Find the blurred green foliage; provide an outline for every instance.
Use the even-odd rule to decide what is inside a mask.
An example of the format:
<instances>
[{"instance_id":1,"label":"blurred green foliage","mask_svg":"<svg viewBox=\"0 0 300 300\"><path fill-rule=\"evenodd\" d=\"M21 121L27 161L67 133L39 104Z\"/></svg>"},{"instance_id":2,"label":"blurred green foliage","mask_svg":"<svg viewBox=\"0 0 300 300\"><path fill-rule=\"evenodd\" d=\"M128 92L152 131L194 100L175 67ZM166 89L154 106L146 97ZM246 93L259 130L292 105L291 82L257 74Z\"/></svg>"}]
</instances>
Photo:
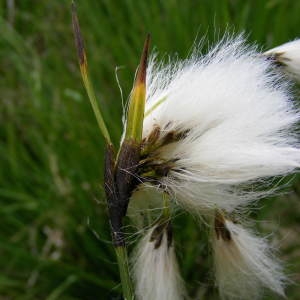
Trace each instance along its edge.
<instances>
[{"instance_id":1,"label":"blurred green foliage","mask_svg":"<svg viewBox=\"0 0 300 300\"><path fill-rule=\"evenodd\" d=\"M48 300L61 299L118 299L120 289L117 265L111 243L102 184L103 154L103 142L89 103L82 86L72 34L69 0L52 1L44 0L0 0L0 93L1 97L0 116L0 299L44 299ZM147 1L125 0L77 0L77 7L85 40L92 78L103 113L115 142L119 140L122 129L121 119L122 111L121 95L115 78L117 73L125 100L130 91L144 38L147 32L151 33L154 48L158 50L162 58L168 52L183 58L190 52L193 42L205 36L204 49L228 29L235 32L245 31L250 42L256 42L264 49L299 37L300 19L300 1L286 0L188 0L151 0ZM206 236L193 218L181 213L175 220L175 234L179 260L191 295L196 299L218 299L214 286ZM293 192L276 200L268 199L261 203L262 210L255 213L260 229L266 233L274 231L274 237L282 247L281 255L286 262L293 281L299 279L299 223L300 219L299 184L294 180ZM299 299L300 290L297 285L291 285L287 290L288 299ZM265 299L276 299L273 295Z\"/></svg>"}]
</instances>

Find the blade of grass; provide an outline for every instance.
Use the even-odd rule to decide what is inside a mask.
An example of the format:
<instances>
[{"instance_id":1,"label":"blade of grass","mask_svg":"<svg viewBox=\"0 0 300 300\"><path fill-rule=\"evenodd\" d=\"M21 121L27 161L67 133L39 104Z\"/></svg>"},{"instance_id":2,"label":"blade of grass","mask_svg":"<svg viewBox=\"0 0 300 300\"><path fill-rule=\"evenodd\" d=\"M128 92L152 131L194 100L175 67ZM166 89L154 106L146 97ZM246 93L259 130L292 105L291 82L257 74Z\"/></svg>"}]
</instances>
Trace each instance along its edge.
<instances>
[{"instance_id":1,"label":"blade of grass","mask_svg":"<svg viewBox=\"0 0 300 300\"><path fill-rule=\"evenodd\" d=\"M80 69L84 85L94 112L99 128L105 139L108 144L111 144L111 140L110 135L106 126L99 107L96 98L92 84L90 80L89 80L87 59L85 50L83 38L81 33L78 19L76 9L75 3L72 1L72 19L75 42L76 47L79 61Z\"/></svg>"}]
</instances>

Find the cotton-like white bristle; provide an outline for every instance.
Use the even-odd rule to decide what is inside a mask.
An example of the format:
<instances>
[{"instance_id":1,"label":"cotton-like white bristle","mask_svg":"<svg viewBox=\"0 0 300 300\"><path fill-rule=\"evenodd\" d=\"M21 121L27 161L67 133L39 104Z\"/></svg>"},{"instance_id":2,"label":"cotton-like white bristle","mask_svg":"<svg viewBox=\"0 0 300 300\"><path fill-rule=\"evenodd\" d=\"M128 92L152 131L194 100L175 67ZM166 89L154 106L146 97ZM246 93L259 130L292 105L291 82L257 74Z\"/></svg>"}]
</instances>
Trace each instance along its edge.
<instances>
[{"instance_id":1,"label":"cotton-like white bristle","mask_svg":"<svg viewBox=\"0 0 300 300\"><path fill-rule=\"evenodd\" d=\"M283 66L284 70L288 72L293 78L299 81L300 81L300 39L295 40L276 47L272 49L265 52L264 55L268 56L273 57L273 59L281 65Z\"/></svg>"},{"instance_id":2,"label":"cotton-like white bristle","mask_svg":"<svg viewBox=\"0 0 300 300\"><path fill-rule=\"evenodd\" d=\"M230 232L230 239L224 238L220 235L214 234L213 243L216 282L222 299L241 299L245 300L249 299L253 300L262 298L263 294L263 288L267 288L284 297L284 286L286 279L282 271L281 265L274 257L267 243L266 239L257 237L252 233L247 231L239 225L235 224L230 221L225 220L225 228Z\"/></svg>"},{"instance_id":3,"label":"cotton-like white bristle","mask_svg":"<svg viewBox=\"0 0 300 300\"><path fill-rule=\"evenodd\" d=\"M133 275L135 286L135 293L138 300L155 300L159 299L170 300L177 300L184 299L185 291L182 279L181 279L176 259L176 257L172 241L170 241L170 235L166 227L159 231L157 225L148 231L144 237L139 242L131 258ZM160 231L162 235L158 235Z\"/></svg>"},{"instance_id":4,"label":"cotton-like white bristle","mask_svg":"<svg viewBox=\"0 0 300 300\"><path fill-rule=\"evenodd\" d=\"M147 73L147 97L143 136L146 140L155 128L159 128L159 137L157 143L165 141L170 133L174 133L174 141L158 147L151 156L158 159L158 164L162 161L171 161L172 167L166 176L161 179L162 183L175 197L180 203L189 207L209 209L217 207L229 211L248 204L252 201L270 194L273 191L249 188L254 183L263 183L272 176L289 174L300 166L300 153L294 128L299 119L299 114L293 105L289 86L280 73L273 68L271 62L253 48L245 46L242 36L235 39L224 39L206 55L202 56L197 49L190 58L164 66L157 64L154 56L150 62Z\"/></svg>"}]
</instances>

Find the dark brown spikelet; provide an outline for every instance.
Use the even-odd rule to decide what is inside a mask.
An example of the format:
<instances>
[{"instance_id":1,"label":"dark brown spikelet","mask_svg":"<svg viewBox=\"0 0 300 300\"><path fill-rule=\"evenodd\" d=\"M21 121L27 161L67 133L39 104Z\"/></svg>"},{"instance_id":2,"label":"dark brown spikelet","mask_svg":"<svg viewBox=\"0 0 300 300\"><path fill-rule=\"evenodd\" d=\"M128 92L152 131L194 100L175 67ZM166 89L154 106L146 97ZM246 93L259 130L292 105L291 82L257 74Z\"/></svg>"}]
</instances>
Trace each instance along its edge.
<instances>
[{"instance_id":1,"label":"dark brown spikelet","mask_svg":"<svg viewBox=\"0 0 300 300\"><path fill-rule=\"evenodd\" d=\"M105 158L104 181L104 185L107 201L109 212L110 225L111 227L113 244L116 246L122 246L125 244L124 237L122 231L122 225L123 211L119 207L118 197L118 193L117 188L115 182L115 174L114 170L115 166L115 156L113 146L108 144L106 147Z\"/></svg>"},{"instance_id":2,"label":"dark brown spikelet","mask_svg":"<svg viewBox=\"0 0 300 300\"><path fill-rule=\"evenodd\" d=\"M122 246L125 244L124 237L122 233L122 222L123 218L126 214L128 205L132 192L135 188L138 182L136 180L135 174L139 158L139 147L134 141L125 141L122 145L118 160L116 164L114 150L112 145L107 145L105 156L105 169L104 173L105 191L107 199L111 226L113 238L113 242L115 246Z\"/></svg>"},{"instance_id":3,"label":"dark brown spikelet","mask_svg":"<svg viewBox=\"0 0 300 300\"><path fill-rule=\"evenodd\" d=\"M125 216L130 197L133 191L136 187L138 183L137 178L136 172L138 167L140 155L140 145L132 140L125 140L122 145L119 155L118 160L116 167L115 180L118 191L118 193L120 208L122 210L123 216Z\"/></svg>"}]
</instances>

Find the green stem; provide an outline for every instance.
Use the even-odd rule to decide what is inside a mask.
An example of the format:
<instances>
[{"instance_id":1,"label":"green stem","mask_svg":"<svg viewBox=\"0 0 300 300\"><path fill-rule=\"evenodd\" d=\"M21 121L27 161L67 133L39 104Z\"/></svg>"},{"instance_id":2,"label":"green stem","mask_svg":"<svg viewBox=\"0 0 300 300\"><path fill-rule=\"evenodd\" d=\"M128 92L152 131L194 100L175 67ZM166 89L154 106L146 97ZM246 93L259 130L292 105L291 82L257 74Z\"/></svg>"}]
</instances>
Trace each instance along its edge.
<instances>
[{"instance_id":1,"label":"green stem","mask_svg":"<svg viewBox=\"0 0 300 300\"><path fill-rule=\"evenodd\" d=\"M167 96L165 96L163 97L156 102L150 109L145 112L145 116L144 116L145 118L149 115L160 105L167 99Z\"/></svg>"},{"instance_id":2,"label":"green stem","mask_svg":"<svg viewBox=\"0 0 300 300\"><path fill-rule=\"evenodd\" d=\"M170 197L165 191L162 196L163 198L163 202L164 206L163 211L163 217L167 220L169 220L171 215L170 198Z\"/></svg>"},{"instance_id":3,"label":"green stem","mask_svg":"<svg viewBox=\"0 0 300 300\"><path fill-rule=\"evenodd\" d=\"M99 107L96 98L93 87L89 79L87 71L87 69L84 73L82 70L82 76L85 88L93 110L95 116L100 130L104 137L107 143L111 144L110 134L109 134L108 130L104 121Z\"/></svg>"},{"instance_id":4,"label":"green stem","mask_svg":"<svg viewBox=\"0 0 300 300\"><path fill-rule=\"evenodd\" d=\"M133 300L134 298L133 288L132 285L129 270L129 265L128 261L127 250L125 246L119 246L114 248L116 253L120 276L124 299L127 300Z\"/></svg>"}]
</instances>

